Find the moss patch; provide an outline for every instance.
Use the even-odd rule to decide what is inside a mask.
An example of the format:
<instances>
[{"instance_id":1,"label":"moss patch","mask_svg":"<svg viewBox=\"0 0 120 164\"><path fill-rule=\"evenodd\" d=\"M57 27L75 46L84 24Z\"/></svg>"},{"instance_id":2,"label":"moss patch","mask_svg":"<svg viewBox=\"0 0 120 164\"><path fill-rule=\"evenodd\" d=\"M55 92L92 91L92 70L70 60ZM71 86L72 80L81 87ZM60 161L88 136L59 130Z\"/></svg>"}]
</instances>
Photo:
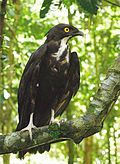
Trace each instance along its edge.
<instances>
[{"instance_id":1,"label":"moss patch","mask_svg":"<svg viewBox=\"0 0 120 164\"><path fill-rule=\"evenodd\" d=\"M62 136L63 136L67 135L68 131L67 128L68 130L68 128L65 122L63 122L60 127L61 132Z\"/></svg>"},{"instance_id":2,"label":"moss patch","mask_svg":"<svg viewBox=\"0 0 120 164\"><path fill-rule=\"evenodd\" d=\"M48 131L49 135L54 139L55 139L59 138L60 134L60 129L58 125L59 124L53 123L49 126Z\"/></svg>"}]
</instances>

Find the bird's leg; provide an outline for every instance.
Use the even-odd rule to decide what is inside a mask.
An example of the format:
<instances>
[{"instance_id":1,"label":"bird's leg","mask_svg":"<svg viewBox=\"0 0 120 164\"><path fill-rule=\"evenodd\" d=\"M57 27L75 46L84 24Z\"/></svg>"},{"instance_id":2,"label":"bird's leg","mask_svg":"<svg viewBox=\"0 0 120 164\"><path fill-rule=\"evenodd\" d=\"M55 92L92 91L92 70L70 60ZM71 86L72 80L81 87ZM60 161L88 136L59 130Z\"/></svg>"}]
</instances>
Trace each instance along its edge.
<instances>
[{"instance_id":1,"label":"bird's leg","mask_svg":"<svg viewBox=\"0 0 120 164\"><path fill-rule=\"evenodd\" d=\"M37 128L33 123L33 113L31 113L30 118L30 120L28 126L22 129L21 131L27 131L28 130L30 137L31 141L32 139L32 129L37 129Z\"/></svg>"},{"instance_id":2,"label":"bird's leg","mask_svg":"<svg viewBox=\"0 0 120 164\"><path fill-rule=\"evenodd\" d=\"M51 109L51 117L49 125L50 124L54 123L58 124L59 128L60 127L60 123L59 120L55 119L55 114L54 109Z\"/></svg>"},{"instance_id":3,"label":"bird's leg","mask_svg":"<svg viewBox=\"0 0 120 164\"><path fill-rule=\"evenodd\" d=\"M55 118L54 117L54 111L55 110L51 109L51 117L50 121L51 123L54 122Z\"/></svg>"}]
</instances>

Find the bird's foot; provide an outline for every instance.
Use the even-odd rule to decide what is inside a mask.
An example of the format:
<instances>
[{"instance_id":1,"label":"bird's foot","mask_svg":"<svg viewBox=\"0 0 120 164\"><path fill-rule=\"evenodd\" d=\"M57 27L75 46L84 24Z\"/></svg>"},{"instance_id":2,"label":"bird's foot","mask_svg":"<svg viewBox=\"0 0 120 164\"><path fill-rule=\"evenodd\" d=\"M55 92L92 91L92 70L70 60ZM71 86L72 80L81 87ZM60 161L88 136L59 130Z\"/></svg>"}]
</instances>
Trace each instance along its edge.
<instances>
[{"instance_id":1,"label":"bird's foot","mask_svg":"<svg viewBox=\"0 0 120 164\"><path fill-rule=\"evenodd\" d=\"M65 120L64 118L63 118L62 117L59 121L60 124L66 121Z\"/></svg>"},{"instance_id":2,"label":"bird's foot","mask_svg":"<svg viewBox=\"0 0 120 164\"><path fill-rule=\"evenodd\" d=\"M32 129L37 129L37 128L33 123L33 113L31 113L29 122L28 126L22 129L21 131L28 131L30 136L31 141L32 139Z\"/></svg>"},{"instance_id":3,"label":"bird's foot","mask_svg":"<svg viewBox=\"0 0 120 164\"><path fill-rule=\"evenodd\" d=\"M31 141L32 139L32 129L37 129L37 127L32 124L32 126L30 123L29 125L21 130L22 132L27 131L28 131Z\"/></svg>"},{"instance_id":4,"label":"bird's foot","mask_svg":"<svg viewBox=\"0 0 120 164\"><path fill-rule=\"evenodd\" d=\"M58 119L51 119L49 125L53 124L57 124L60 128L60 123Z\"/></svg>"},{"instance_id":5,"label":"bird's foot","mask_svg":"<svg viewBox=\"0 0 120 164\"><path fill-rule=\"evenodd\" d=\"M50 125L55 123L56 124L60 127L60 124L64 122L65 121L63 117L62 119L58 120L58 119L51 120L49 124Z\"/></svg>"},{"instance_id":6,"label":"bird's foot","mask_svg":"<svg viewBox=\"0 0 120 164\"><path fill-rule=\"evenodd\" d=\"M64 119L58 120L59 119L55 119L54 115L55 116L54 110L52 108L51 110L51 118L49 124L50 125L54 123L58 125L59 128L60 126L60 125L63 121L64 123Z\"/></svg>"}]
</instances>

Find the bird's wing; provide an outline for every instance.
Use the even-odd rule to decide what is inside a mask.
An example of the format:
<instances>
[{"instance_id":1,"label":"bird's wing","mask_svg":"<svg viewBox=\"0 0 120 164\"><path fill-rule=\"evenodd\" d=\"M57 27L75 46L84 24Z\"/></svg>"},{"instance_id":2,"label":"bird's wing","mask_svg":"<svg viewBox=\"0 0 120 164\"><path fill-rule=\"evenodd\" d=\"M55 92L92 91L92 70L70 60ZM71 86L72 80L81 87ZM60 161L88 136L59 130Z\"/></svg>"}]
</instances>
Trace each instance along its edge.
<instances>
[{"instance_id":1,"label":"bird's wing","mask_svg":"<svg viewBox=\"0 0 120 164\"><path fill-rule=\"evenodd\" d=\"M63 95L62 96L57 108L55 115L56 118L57 116L62 114L68 105L73 95L74 97L77 92L79 88L80 82L80 66L78 57L76 52L72 52L70 55L70 66L68 74L68 80L67 82L65 91Z\"/></svg>"},{"instance_id":2,"label":"bird's wing","mask_svg":"<svg viewBox=\"0 0 120 164\"><path fill-rule=\"evenodd\" d=\"M39 80L40 80L39 77L42 66L43 61L47 53L47 44L44 44L35 51L31 56L25 68L22 76L21 79L18 91L18 105L19 121L18 125L16 129L16 131L18 131L22 129L28 125L28 122L30 118L30 113L31 113L30 109L32 109L30 102L31 99L35 100L36 90L36 85ZM49 151L50 147L50 145L48 144L46 144L42 146L38 146L34 148L26 150L20 151L19 152L19 158L23 158L26 153L28 152L32 153L36 153L37 151L37 150L41 153L45 151L45 150Z\"/></svg>"},{"instance_id":3,"label":"bird's wing","mask_svg":"<svg viewBox=\"0 0 120 164\"><path fill-rule=\"evenodd\" d=\"M69 75L70 87L69 85L70 89L71 90L72 90L74 96L75 96L79 88L80 82L80 65L78 56L76 52L72 52L71 54L70 67Z\"/></svg>"},{"instance_id":4,"label":"bird's wing","mask_svg":"<svg viewBox=\"0 0 120 164\"><path fill-rule=\"evenodd\" d=\"M36 93L36 86L40 70L41 64L41 62L44 57L47 50L47 46L48 45L44 44L36 50L31 56L27 63L23 73L21 79L18 91L18 105L19 121L20 121L18 125L16 130L21 130L23 128L20 122L25 126L28 123L24 122L21 122L23 116L23 120L29 120L29 118L24 119L28 116L29 117L31 112L29 109L31 108L30 106L26 107L29 103L26 102L31 100L30 99L30 98L32 99L33 97L33 101L34 101ZM26 111L25 109L27 109L27 111ZM27 114L25 113L27 112ZM34 102L33 103L34 105Z\"/></svg>"}]
</instances>

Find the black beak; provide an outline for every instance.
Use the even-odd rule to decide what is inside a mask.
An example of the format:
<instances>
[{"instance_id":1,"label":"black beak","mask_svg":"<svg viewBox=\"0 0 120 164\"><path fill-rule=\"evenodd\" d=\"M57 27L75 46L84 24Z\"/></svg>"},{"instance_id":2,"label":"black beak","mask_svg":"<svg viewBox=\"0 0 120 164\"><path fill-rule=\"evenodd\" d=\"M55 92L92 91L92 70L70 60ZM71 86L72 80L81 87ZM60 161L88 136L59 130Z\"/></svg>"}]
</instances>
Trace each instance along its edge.
<instances>
[{"instance_id":1,"label":"black beak","mask_svg":"<svg viewBox=\"0 0 120 164\"><path fill-rule=\"evenodd\" d=\"M84 33L81 31L78 30L76 31L70 35L70 36L67 42L72 38L76 36L84 36Z\"/></svg>"},{"instance_id":2,"label":"black beak","mask_svg":"<svg viewBox=\"0 0 120 164\"><path fill-rule=\"evenodd\" d=\"M82 31L78 31L74 33L73 32L72 37L79 36L84 36L84 33Z\"/></svg>"}]
</instances>

